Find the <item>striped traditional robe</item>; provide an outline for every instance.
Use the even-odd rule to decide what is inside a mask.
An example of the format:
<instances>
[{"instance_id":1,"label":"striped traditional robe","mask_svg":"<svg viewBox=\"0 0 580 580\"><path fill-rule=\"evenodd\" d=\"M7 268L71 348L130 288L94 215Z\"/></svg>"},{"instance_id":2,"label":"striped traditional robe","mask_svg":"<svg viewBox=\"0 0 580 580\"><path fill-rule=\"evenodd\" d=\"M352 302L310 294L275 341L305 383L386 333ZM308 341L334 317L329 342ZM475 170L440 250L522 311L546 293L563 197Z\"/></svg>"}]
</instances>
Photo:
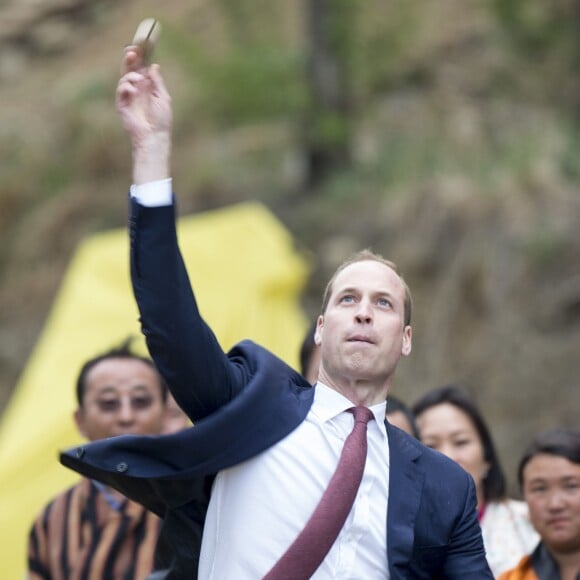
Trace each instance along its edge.
<instances>
[{"instance_id":1,"label":"striped traditional robe","mask_svg":"<svg viewBox=\"0 0 580 580\"><path fill-rule=\"evenodd\" d=\"M154 551L160 527L160 519L140 505L125 499L122 503L115 505L114 500L98 489L94 483L84 478L80 483L64 492L49 503L35 521L30 533L28 551L28 580L142 580L152 571Z\"/></svg>"}]
</instances>

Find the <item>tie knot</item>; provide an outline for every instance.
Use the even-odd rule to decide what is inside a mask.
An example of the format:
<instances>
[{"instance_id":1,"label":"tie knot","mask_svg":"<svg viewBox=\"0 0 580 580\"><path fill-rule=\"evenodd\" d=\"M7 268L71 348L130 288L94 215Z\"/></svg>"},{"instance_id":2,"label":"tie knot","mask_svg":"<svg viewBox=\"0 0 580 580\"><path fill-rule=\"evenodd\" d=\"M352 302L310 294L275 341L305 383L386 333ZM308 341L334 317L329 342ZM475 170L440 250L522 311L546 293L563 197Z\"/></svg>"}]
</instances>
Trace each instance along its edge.
<instances>
[{"instance_id":1,"label":"tie knot","mask_svg":"<svg viewBox=\"0 0 580 580\"><path fill-rule=\"evenodd\" d=\"M349 409L348 408L348 412L351 412L354 416L355 423L357 422L361 422L365 424L369 424L367 423L374 418L372 411L368 408L364 406L357 406Z\"/></svg>"}]
</instances>

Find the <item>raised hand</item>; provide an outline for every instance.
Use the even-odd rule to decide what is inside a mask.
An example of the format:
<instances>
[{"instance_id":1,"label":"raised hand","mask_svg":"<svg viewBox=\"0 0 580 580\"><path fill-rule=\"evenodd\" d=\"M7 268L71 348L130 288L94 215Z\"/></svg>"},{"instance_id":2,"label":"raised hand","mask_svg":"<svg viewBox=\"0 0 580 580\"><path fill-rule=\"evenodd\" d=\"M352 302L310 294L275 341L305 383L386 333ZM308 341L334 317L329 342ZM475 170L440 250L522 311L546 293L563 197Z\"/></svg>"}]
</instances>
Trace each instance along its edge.
<instances>
[{"instance_id":1,"label":"raised hand","mask_svg":"<svg viewBox=\"0 0 580 580\"><path fill-rule=\"evenodd\" d=\"M140 58L137 47L131 46L124 51L123 67L125 71L119 82L116 97L117 108L125 128L136 146L150 135L161 132L171 132L172 121L171 98L166 88L157 64L146 67L140 67Z\"/></svg>"},{"instance_id":2,"label":"raised hand","mask_svg":"<svg viewBox=\"0 0 580 580\"><path fill-rule=\"evenodd\" d=\"M173 118L170 96L166 88L157 63L147 67L143 66L139 46L130 46L125 49L121 70L122 75L119 81L116 94L116 106L124 127L131 139L133 148L135 184L169 177L169 158L171 146L171 135Z\"/></svg>"}]
</instances>

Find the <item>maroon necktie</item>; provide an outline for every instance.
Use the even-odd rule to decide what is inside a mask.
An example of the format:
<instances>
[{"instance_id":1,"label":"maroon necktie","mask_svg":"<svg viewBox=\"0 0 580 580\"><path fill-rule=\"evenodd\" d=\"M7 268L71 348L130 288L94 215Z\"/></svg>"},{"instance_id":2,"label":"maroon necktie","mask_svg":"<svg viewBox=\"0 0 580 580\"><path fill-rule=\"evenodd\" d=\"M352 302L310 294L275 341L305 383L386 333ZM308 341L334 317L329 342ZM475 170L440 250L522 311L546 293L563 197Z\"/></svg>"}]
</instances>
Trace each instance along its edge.
<instances>
[{"instance_id":1,"label":"maroon necktie","mask_svg":"<svg viewBox=\"0 0 580 580\"><path fill-rule=\"evenodd\" d=\"M337 467L318 505L302 531L266 576L263 580L305 580L311 577L327 555L342 528L351 509L362 479L367 453L367 424L374 416L367 407L359 406L348 409L354 416L354 428L346 439Z\"/></svg>"}]
</instances>

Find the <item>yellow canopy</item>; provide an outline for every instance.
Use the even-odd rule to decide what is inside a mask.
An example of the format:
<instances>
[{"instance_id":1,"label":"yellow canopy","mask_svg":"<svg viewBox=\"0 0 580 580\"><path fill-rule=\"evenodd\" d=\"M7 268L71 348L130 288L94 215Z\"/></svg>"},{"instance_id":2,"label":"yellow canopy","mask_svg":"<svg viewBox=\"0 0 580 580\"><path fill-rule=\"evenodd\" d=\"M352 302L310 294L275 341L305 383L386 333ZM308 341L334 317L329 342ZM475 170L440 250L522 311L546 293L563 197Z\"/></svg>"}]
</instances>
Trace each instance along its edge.
<instances>
[{"instance_id":1,"label":"yellow canopy","mask_svg":"<svg viewBox=\"0 0 580 580\"><path fill-rule=\"evenodd\" d=\"M77 480L77 475L58 464L57 452L81 441L71 416L75 408L74 384L78 371L85 360L119 344L130 335L138 336L137 349L146 352L137 321L138 313L129 282L128 237L126 230L118 230L94 236L82 243L73 258L47 322L3 416L0 426L0 543L2 547L2 579L20 579L25 573L27 536L33 520L48 500ZM308 324L298 302L308 271L306 262L295 252L290 235L261 204L249 203L181 219L178 225L180 244L201 311L226 350L243 338L250 338L267 347L290 364L296 367L300 342Z\"/></svg>"}]
</instances>

